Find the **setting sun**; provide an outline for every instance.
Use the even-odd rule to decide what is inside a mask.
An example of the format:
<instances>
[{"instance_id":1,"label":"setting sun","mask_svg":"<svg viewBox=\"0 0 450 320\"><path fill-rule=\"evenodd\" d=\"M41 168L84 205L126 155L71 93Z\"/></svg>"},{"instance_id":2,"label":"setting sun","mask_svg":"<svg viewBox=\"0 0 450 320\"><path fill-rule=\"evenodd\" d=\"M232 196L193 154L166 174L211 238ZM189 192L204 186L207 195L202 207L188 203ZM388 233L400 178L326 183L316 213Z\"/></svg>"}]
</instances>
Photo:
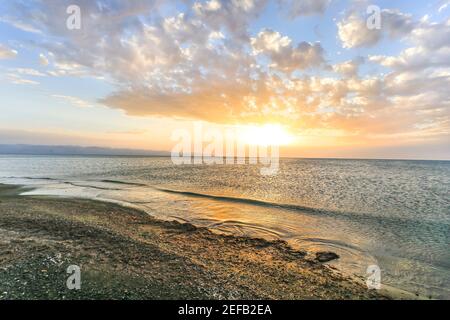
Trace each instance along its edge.
<instances>
[{"instance_id":1,"label":"setting sun","mask_svg":"<svg viewBox=\"0 0 450 320\"><path fill-rule=\"evenodd\" d=\"M239 131L241 139L244 142L251 145L278 145L280 146L290 144L294 139L292 135L283 127L277 124L266 124L261 126L245 126Z\"/></svg>"}]
</instances>

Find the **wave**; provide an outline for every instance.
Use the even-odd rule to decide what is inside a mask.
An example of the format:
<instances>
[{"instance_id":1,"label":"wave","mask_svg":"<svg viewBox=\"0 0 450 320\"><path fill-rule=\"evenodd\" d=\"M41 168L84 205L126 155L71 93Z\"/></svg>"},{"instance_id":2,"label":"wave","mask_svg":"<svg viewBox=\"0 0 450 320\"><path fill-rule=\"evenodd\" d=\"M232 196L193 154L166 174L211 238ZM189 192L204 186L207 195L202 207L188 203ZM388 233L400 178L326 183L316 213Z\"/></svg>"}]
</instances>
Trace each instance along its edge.
<instances>
[{"instance_id":1,"label":"wave","mask_svg":"<svg viewBox=\"0 0 450 320\"><path fill-rule=\"evenodd\" d=\"M210 199L212 200L246 204L268 208L296 211L303 214L320 215L343 219L346 219L359 222L359 223L375 225L384 224L390 224L394 227L407 224L414 227L410 230L417 230L421 228L425 230L431 228L435 230L441 230L450 227L450 224L442 221L438 222L421 219L421 220L408 217L400 217L392 216L390 217L378 215L374 213L343 211L310 207L296 204L280 203L248 198L243 198L220 195L214 195L190 191L183 191L166 188L156 187L151 187L162 192L177 194L186 196Z\"/></svg>"},{"instance_id":2,"label":"wave","mask_svg":"<svg viewBox=\"0 0 450 320\"><path fill-rule=\"evenodd\" d=\"M40 180L57 181L61 181L58 179L47 177L21 177L9 176L7 177L2 177L0 178L9 179L16 179L33 180Z\"/></svg>"},{"instance_id":3,"label":"wave","mask_svg":"<svg viewBox=\"0 0 450 320\"><path fill-rule=\"evenodd\" d=\"M97 186L89 184L81 184L69 181L64 181L63 179L59 179L48 177L18 177L10 176L8 177L2 177L0 178L7 179L15 179L34 180L38 180L53 181L58 182L64 184L68 184L77 187L81 187L97 189L102 190L108 190L117 191L122 189L116 188L112 188ZM88 181L84 181L88 183L91 182L96 182L116 184L135 186L148 186L145 184L135 183L116 180L110 180L106 179L98 181L94 180Z\"/></svg>"},{"instance_id":4,"label":"wave","mask_svg":"<svg viewBox=\"0 0 450 320\"><path fill-rule=\"evenodd\" d=\"M207 229L213 229L221 231L231 231L232 234L239 234L249 236L249 233L254 233L257 237L278 239L282 239L282 234L276 231L254 223L248 223L240 221L234 220L225 220L223 221L217 221L207 225Z\"/></svg>"},{"instance_id":5,"label":"wave","mask_svg":"<svg viewBox=\"0 0 450 320\"><path fill-rule=\"evenodd\" d=\"M67 184L77 187L88 188L89 188L101 190L114 191L119 191L123 189L113 188L109 188L97 186L81 184L73 183L75 182L69 182L67 181L62 183Z\"/></svg>"},{"instance_id":6,"label":"wave","mask_svg":"<svg viewBox=\"0 0 450 320\"><path fill-rule=\"evenodd\" d=\"M117 180L103 179L105 180L100 180L100 182L110 183L119 184L134 186L148 186L147 184L139 183L128 182Z\"/></svg>"},{"instance_id":7,"label":"wave","mask_svg":"<svg viewBox=\"0 0 450 320\"><path fill-rule=\"evenodd\" d=\"M424 230L428 229L441 230L450 227L450 224L446 221L442 221L438 222L430 220L393 216L389 217L373 213L345 211L312 207L296 204L274 202L256 199L223 195L216 195L192 191L177 190L169 188L149 185L144 183L132 182L111 179L95 180L79 182L66 181L49 177L11 177L4 177L5 178L57 181L63 184L68 184L73 186L108 191L119 191L124 189L92 185L88 182L96 182L150 188L162 192L221 201L245 204L269 208L296 211L303 214L320 215L349 220L358 221L362 223L374 225L383 224L390 224L394 227L401 225L409 224L411 230L419 231L419 229ZM126 201L133 204L144 204L149 203L146 201Z\"/></svg>"},{"instance_id":8,"label":"wave","mask_svg":"<svg viewBox=\"0 0 450 320\"><path fill-rule=\"evenodd\" d=\"M223 201L238 203L242 203L259 206L278 208L284 209L295 210L299 211L326 214L339 214L342 212L326 210L305 206L293 204L286 204L255 199L249 198L243 198L227 196L214 195L195 192L189 191L182 191L164 188L156 187L154 188L163 192L184 195L194 197L208 198L209 199Z\"/></svg>"}]
</instances>

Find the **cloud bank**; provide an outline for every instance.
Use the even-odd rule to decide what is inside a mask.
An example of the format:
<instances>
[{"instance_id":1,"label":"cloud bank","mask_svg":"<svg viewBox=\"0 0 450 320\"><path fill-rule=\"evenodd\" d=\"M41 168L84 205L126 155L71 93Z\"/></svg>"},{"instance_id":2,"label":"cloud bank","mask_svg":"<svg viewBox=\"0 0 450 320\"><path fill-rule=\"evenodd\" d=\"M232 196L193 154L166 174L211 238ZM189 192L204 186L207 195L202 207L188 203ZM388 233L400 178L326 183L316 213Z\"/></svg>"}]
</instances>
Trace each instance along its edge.
<instances>
[{"instance_id":1,"label":"cloud bank","mask_svg":"<svg viewBox=\"0 0 450 320\"><path fill-rule=\"evenodd\" d=\"M83 16L83 29L75 31L63 27L64 20L51 18L65 15L64 8L72 1L61 1L61 5L55 6L48 2L33 2L33 10L24 2L15 3L11 11L18 21L29 21L28 31L38 30L43 34L42 41L36 44L43 52L40 58L41 65L55 68L48 73L53 76L62 75L104 77L113 83L118 90L99 100L108 107L122 110L129 115L197 119L218 123L255 122L280 122L302 132L388 139L395 136L412 141L432 139L444 139L449 136L450 84L450 21L430 22L426 19L416 20L412 15L389 9L382 10L382 29L368 30L363 12L349 11L336 24L336 34L344 50L375 47L385 39L399 41L406 47L396 56L375 54L362 57L357 53L353 59L330 64L328 58L331 53L319 42L295 41L282 32L267 28L250 33L250 25L260 17L267 5L266 0L192 1L168 2L160 1L116 1L112 0L92 1L79 1ZM290 11L292 18L325 13L332 1L283 1L278 1L282 12ZM5 47L0 47L0 58L10 58L18 54ZM373 74L359 71L364 67L377 69Z\"/></svg>"}]
</instances>

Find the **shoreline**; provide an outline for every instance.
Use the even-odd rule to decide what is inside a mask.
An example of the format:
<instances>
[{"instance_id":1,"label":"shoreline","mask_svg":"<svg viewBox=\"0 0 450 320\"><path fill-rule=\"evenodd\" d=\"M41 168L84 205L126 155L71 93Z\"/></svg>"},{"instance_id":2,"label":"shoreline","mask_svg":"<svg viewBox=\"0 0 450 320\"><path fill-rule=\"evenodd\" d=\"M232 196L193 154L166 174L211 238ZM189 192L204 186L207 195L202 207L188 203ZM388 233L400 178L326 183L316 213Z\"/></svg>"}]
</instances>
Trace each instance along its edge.
<instances>
[{"instance_id":1,"label":"shoreline","mask_svg":"<svg viewBox=\"0 0 450 320\"><path fill-rule=\"evenodd\" d=\"M0 291L0 299L369 299L412 298L402 293L394 296L383 291L368 290L360 279L344 276L335 269L307 256L305 252L293 250L286 242L216 234L205 228L196 227L191 224L158 220L141 211L111 203L93 200L42 196L19 196L24 189L17 186L0 185ZM80 266L82 279L81 290L70 290L66 289L67 267L74 264Z\"/></svg>"}]
</instances>

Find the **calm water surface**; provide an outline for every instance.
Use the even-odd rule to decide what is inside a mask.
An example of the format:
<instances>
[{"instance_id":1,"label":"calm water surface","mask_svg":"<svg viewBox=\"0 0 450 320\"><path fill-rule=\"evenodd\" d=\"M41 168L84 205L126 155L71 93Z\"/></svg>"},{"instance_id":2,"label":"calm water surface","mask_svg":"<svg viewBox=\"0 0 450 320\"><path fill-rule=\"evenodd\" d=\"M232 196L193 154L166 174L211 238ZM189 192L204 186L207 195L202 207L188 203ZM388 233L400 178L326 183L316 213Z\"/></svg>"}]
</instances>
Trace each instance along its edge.
<instances>
[{"instance_id":1,"label":"calm water surface","mask_svg":"<svg viewBox=\"0 0 450 320\"><path fill-rule=\"evenodd\" d=\"M0 156L0 183L32 185L37 189L27 193L84 197L117 202L141 209L158 218L191 222L197 225L206 226L218 232L286 240L293 246L310 251L332 250L341 255L341 259L332 263L343 271L365 276L367 265L378 264L382 271L382 283L416 293L437 298L450 298L450 162L441 161L342 160L281 159L279 174L270 177L260 175L259 167L250 165L198 165L174 166L169 158L124 157Z\"/></svg>"}]
</instances>

